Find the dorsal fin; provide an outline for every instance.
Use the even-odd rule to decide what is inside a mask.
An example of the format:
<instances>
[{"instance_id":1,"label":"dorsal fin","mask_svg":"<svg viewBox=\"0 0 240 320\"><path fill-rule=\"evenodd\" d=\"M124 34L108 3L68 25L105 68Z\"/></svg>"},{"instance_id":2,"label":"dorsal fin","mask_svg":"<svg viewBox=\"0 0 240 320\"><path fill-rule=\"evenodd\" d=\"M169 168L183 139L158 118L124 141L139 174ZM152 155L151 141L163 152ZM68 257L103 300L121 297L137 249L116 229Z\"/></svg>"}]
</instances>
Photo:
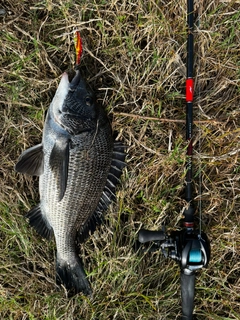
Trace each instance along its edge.
<instances>
[{"instance_id":1,"label":"dorsal fin","mask_svg":"<svg viewBox=\"0 0 240 320\"><path fill-rule=\"evenodd\" d=\"M79 232L77 239L79 243L83 242L89 235L89 233L93 233L96 229L97 225L100 225L103 221L103 214L107 209L111 202L115 201L116 197L115 193L116 191L116 187L120 182L120 178L123 169L126 165L125 160L126 155L125 151L125 147L120 141L114 141L112 160L106 184L103 190L103 192L98 204L94 212Z\"/></svg>"}]
</instances>

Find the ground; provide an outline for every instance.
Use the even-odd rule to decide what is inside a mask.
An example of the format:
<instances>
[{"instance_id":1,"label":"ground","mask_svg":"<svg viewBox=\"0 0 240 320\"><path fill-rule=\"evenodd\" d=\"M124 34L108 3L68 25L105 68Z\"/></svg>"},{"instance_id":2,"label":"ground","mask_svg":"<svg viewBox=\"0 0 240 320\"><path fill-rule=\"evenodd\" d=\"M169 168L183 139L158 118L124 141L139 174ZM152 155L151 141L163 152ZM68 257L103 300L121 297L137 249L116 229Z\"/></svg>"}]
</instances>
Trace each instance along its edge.
<instances>
[{"instance_id":1,"label":"ground","mask_svg":"<svg viewBox=\"0 0 240 320\"><path fill-rule=\"evenodd\" d=\"M181 313L180 301L179 268L175 262L164 258L161 252L138 255L133 248L140 227L158 231L164 225L170 230L180 229L180 222L185 205L184 196L185 165L186 161L185 115L186 41L186 1L179 0L167 1L118 0L46 1L5 0L0 2L0 62L0 128L1 132L0 167L0 238L0 319L27 320L124 319L131 320L176 319ZM117 196L117 203L111 206L106 216L106 223L93 234L81 249L86 271L92 284L94 294L92 298L80 295L67 299L64 290L57 290L55 283L55 243L43 240L29 226L23 215L39 200L38 189L38 179L18 174L14 171L14 165L23 150L40 142L44 120L44 116L64 71L72 69L74 65L74 50L73 39L75 30L80 30L83 41L82 71L93 89L97 92L98 100L106 109L120 140L128 147L127 164ZM240 68L240 2L236 0L217 0L213 1L198 1L195 5L196 12L194 69L195 73L194 130L194 199L196 207L196 218L211 240L211 260L209 266L198 273L196 284L195 313L198 320L213 319L240 319L240 220L239 216L240 202L240 164L239 160L240 140L240 88L239 84Z\"/></svg>"}]
</instances>

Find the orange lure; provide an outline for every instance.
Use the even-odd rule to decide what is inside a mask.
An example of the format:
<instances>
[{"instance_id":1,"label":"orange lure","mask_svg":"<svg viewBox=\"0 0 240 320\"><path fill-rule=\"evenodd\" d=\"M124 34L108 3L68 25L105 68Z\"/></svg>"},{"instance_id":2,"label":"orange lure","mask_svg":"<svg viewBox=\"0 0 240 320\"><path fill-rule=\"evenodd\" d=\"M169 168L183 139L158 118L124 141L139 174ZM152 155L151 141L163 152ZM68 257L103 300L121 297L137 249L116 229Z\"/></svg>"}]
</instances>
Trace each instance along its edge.
<instances>
[{"instance_id":1,"label":"orange lure","mask_svg":"<svg viewBox=\"0 0 240 320\"><path fill-rule=\"evenodd\" d=\"M82 51L82 38L81 40L80 32L78 31L76 31L74 39L75 48L76 52L76 65L77 67L80 63L80 61L83 49Z\"/></svg>"}]
</instances>

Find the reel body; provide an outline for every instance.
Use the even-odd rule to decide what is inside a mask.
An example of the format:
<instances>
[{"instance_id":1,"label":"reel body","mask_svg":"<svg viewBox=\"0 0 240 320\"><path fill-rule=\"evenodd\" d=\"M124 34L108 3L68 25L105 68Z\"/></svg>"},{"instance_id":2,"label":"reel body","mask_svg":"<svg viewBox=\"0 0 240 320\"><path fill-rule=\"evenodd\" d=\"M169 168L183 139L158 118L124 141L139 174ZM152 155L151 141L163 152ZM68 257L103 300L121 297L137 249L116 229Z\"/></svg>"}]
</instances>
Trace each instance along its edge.
<instances>
[{"instance_id":1,"label":"reel body","mask_svg":"<svg viewBox=\"0 0 240 320\"><path fill-rule=\"evenodd\" d=\"M176 261L179 265L184 274L189 275L193 273L197 270L207 266L209 262L210 258L210 243L208 239L206 234L197 230L188 229L184 229L180 231L172 231L169 236L164 230L160 231L153 231L141 229L138 235L138 241L142 244L152 244L150 251L162 250L165 257L168 257Z\"/></svg>"}]
</instances>

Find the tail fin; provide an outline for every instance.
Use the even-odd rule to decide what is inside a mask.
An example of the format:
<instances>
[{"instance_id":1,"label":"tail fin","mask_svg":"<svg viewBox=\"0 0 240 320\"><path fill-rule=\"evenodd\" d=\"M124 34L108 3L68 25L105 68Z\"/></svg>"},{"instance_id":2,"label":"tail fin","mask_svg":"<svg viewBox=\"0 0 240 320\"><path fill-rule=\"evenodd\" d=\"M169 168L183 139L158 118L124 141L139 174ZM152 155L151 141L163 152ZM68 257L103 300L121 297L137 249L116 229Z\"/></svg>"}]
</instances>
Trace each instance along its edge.
<instances>
[{"instance_id":1,"label":"tail fin","mask_svg":"<svg viewBox=\"0 0 240 320\"><path fill-rule=\"evenodd\" d=\"M89 282L86 277L86 275L79 257L76 257L76 259L70 263L64 260L57 258L56 267L56 281L57 285L63 285L66 289L68 291L68 295L69 297L81 292L86 295L91 295L92 293L91 287Z\"/></svg>"}]
</instances>

